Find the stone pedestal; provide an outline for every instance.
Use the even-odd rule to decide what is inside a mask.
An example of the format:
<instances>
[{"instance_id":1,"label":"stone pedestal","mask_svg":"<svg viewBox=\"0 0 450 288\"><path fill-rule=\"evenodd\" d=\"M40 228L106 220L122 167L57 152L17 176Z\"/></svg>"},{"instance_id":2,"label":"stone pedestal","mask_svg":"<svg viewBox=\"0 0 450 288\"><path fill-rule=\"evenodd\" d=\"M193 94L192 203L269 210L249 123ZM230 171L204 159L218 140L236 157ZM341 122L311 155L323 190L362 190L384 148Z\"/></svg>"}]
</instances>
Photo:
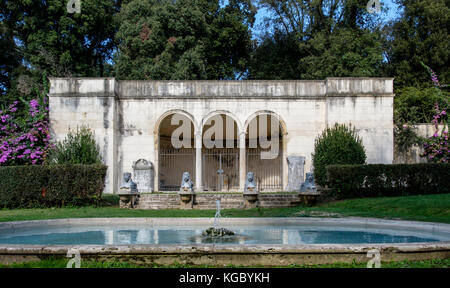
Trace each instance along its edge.
<instances>
[{"instance_id":1,"label":"stone pedestal","mask_svg":"<svg viewBox=\"0 0 450 288\"><path fill-rule=\"evenodd\" d=\"M189 191L183 192L185 191L181 191L178 193L180 200L180 209L192 209L195 199L195 193L193 193Z\"/></svg>"},{"instance_id":2,"label":"stone pedestal","mask_svg":"<svg viewBox=\"0 0 450 288\"><path fill-rule=\"evenodd\" d=\"M135 193L127 191L120 191L118 194L119 198L119 202L120 208L135 208L138 203L139 195L138 193Z\"/></svg>"},{"instance_id":3,"label":"stone pedestal","mask_svg":"<svg viewBox=\"0 0 450 288\"><path fill-rule=\"evenodd\" d=\"M154 168L151 162L144 159L140 159L136 161L132 165L134 177L134 181L137 185L137 190L141 193L150 193L154 191Z\"/></svg>"},{"instance_id":4,"label":"stone pedestal","mask_svg":"<svg viewBox=\"0 0 450 288\"><path fill-rule=\"evenodd\" d=\"M317 200L321 193L319 192L301 192L300 191L299 196L301 203L305 204L305 205L310 207L315 205L317 201Z\"/></svg>"},{"instance_id":5,"label":"stone pedestal","mask_svg":"<svg viewBox=\"0 0 450 288\"><path fill-rule=\"evenodd\" d=\"M258 197L259 193L258 192L248 191L243 193L244 201L244 208L248 209L249 208L254 208L258 207Z\"/></svg>"},{"instance_id":6,"label":"stone pedestal","mask_svg":"<svg viewBox=\"0 0 450 288\"><path fill-rule=\"evenodd\" d=\"M291 155L287 157L288 171L288 184L286 188L286 191L291 192L298 192L300 191L300 187L303 181L304 177L304 171L305 157L301 156L300 156Z\"/></svg>"}]
</instances>

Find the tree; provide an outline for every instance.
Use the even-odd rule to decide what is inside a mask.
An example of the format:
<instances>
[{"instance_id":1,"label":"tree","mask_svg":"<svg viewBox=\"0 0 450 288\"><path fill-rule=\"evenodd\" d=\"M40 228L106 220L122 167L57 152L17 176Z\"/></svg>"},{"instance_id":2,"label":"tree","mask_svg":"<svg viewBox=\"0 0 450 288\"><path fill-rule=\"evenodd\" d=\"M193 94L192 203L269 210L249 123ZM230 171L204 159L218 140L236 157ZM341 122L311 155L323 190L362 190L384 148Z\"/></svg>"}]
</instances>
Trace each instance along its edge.
<instances>
[{"instance_id":1,"label":"tree","mask_svg":"<svg viewBox=\"0 0 450 288\"><path fill-rule=\"evenodd\" d=\"M254 9L250 1L231 1L224 7L220 7L219 1L193 0L179 0L175 1L163 0L133 0L123 6L117 18L120 25L116 38L120 44L116 58L116 77L120 79L233 79L238 75L245 72L251 49L251 34L249 28L254 21Z\"/></svg>"},{"instance_id":2,"label":"tree","mask_svg":"<svg viewBox=\"0 0 450 288\"><path fill-rule=\"evenodd\" d=\"M444 83L448 83L450 79L450 38L449 34L450 22L450 1L446 0L396 0L397 4L403 8L403 13L399 19L389 24L385 34L388 64L387 73L396 77L396 87L418 86L430 85L421 65L421 61L435 70L440 75L441 79Z\"/></svg>"},{"instance_id":3,"label":"tree","mask_svg":"<svg viewBox=\"0 0 450 288\"><path fill-rule=\"evenodd\" d=\"M379 76L383 59L382 43L378 27L380 20L377 15L369 14L366 9L367 1L363 0L311 1L290 0L286 1L276 0L259 0L260 4L271 11L273 16L269 20L269 24L273 25L274 31L272 42L267 35L255 50L253 58L258 58L251 65L249 78L265 79L273 75L269 71L279 71L281 63L289 63L287 72L293 72L287 79L323 79L327 77L350 77L361 76L366 77ZM279 41L279 39L290 39L289 45L285 45L287 41ZM266 49L272 45L272 52ZM290 45L293 41L296 45ZM279 52L279 55L272 55Z\"/></svg>"},{"instance_id":4,"label":"tree","mask_svg":"<svg viewBox=\"0 0 450 288\"><path fill-rule=\"evenodd\" d=\"M14 36L14 29L17 19L17 15L8 9L6 1L2 0L0 3L0 51L3 51L0 54L0 95L3 101L7 92L12 86L13 79L15 78L15 70L21 65L21 53L15 42ZM6 102L0 104L6 105Z\"/></svg>"},{"instance_id":5,"label":"tree","mask_svg":"<svg viewBox=\"0 0 450 288\"><path fill-rule=\"evenodd\" d=\"M302 69L302 74L300 75L302 79L324 79L327 77L372 77L379 76L382 64L382 49L381 40L378 33L364 29L341 28L337 29L328 35L324 32L317 32L310 41L300 44L302 50L307 51L308 55L298 60L299 65Z\"/></svg>"},{"instance_id":6,"label":"tree","mask_svg":"<svg viewBox=\"0 0 450 288\"><path fill-rule=\"evenodd\" d=\"M37 74L47 71L49 76L103 76L103 68L114 47L113 37L115 32L113 18L120 1L106 0L81 0L81 13L70 14L67 10L67 1L56 0L36 1L21 0L9 1L5 0L1 3L15 18L12 24L16 40L21 44L23 51L23 58L27 66Z\"/></svg>"},{"instance_id":7,"label":"tree","mask_svg":"<svg viewBox=\"0 0 450 288\"><path fill-rule=\"evenodd\" d=\"M278 79L282 80L291 79L298 79L303 71L299 67L298 62L294 60L299 58L301 53L297 42L293 34L286 34L281 31L276 31L275 33L264 35L253 52L249 63L248 76L249 79L254 79L265 80L270 79L274 80Z\"/></svg>"}]
</instances>

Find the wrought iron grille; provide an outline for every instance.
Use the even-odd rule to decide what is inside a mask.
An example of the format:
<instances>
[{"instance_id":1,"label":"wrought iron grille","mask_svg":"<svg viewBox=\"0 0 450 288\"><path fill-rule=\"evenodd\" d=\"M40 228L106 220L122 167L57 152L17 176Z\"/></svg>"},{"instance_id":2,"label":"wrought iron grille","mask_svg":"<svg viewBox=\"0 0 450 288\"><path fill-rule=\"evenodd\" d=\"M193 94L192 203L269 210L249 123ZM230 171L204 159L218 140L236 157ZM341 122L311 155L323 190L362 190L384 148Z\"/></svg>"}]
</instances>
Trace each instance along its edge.
<instances>
[{"instance_id":1,"label":"wrought iron grille","mask_svg":"<svg viewBox=\"0 0 450 288\"><path fill-rule=\"evenodd\" d=\"M281 149L274 159L261 159L261 152L268 151L267 149L255 148L247 148L246 155L247 168L247 172L254 172L255 176L256 183L259 191L282 191L282 152Z\"/></svg>"},{"instance_id":2,"label":"wrought iron grille","mask_svg":"<svg viewBox=\"0 0 450 288\"><path fill-rule=\"evenodd\" d=\"M203 175L203 189L206 191L230 191L239 189L239 148L208 149L204 148L202 151L203 159L202 165Z\"/></svg>"},{"instance_id":3,"label":"wrought iron grille","mask_svg":"<svg viewBox=\"0 0 450 288\"><path fill-rule=\"evenodd\" d=\"M159 160L160 165L159 168L159 191L178 191L180 188L183 172L189 172L191 176L191 181L195 183L195 149L191 148L186 148L176 149L172 147L160 147Z\"/></svg>"}]
</instances>

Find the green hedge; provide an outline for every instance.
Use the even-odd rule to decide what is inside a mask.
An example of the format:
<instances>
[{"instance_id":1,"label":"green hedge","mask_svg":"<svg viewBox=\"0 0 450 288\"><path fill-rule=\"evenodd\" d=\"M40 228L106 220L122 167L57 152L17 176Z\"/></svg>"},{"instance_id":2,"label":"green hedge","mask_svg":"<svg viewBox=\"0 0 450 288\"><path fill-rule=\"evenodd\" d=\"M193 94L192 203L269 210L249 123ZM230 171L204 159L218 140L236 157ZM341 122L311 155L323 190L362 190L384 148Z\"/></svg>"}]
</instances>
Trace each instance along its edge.
<instances>
[{"instance_id":1,"label":"green hedge","mask_svg":"<svg viewBox=\"0 0 450 288\"><path fill-rule=\"evenodd\" d=\"M325 195L338 199L373 197L396 196L401 196L425 194L437 194L450 193L450 164L446 163L442 164L406 164L384 165L333 165L327 166L327 181L328 189Z\"/></svg>"},{"instance_id":2,"label":"green hedge","mask_svg":"<svg viewBox=\"0 0 450 288\"><path fill-rule=\"evenodd\" d=\"M31 166L14 166L0 167L0 208L28 208L47 207L76 206L93 204L100 199L103 190L107 167L103 165L84 165L73 164L69 165Z\"/></svg>"}]
</instances>

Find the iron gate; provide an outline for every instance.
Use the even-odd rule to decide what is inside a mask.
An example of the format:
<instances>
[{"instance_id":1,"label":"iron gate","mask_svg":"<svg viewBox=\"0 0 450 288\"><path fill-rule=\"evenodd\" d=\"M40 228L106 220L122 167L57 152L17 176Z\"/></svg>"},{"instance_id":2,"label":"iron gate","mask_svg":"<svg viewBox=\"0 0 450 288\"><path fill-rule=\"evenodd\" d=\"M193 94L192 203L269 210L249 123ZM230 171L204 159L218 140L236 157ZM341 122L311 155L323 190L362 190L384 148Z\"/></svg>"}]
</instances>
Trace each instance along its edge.
<instances>
[{"instance_id":1,"label":"iron gate","mask_svg":"<svg viewBox=\"0 0 450 288\"><path fill-rule=\"evenodd\" d=\"M282 191L283 187L282 182L282 152L280 149L276 158L272 159L261 159L261 152L268 151L267 149L255 148L247 148L246 155L246 162L247 172L254 172L256 183L259 191Z\"/></svg>"},{"instance_id":2,"label":"iron gate","mask_svg":"<svg viewBox=\"0 0 450 288\"><path fill-rule=\"evenodd\" d=\"M208 149L204 148L202 152L203 158L202 166L203 174L203 189L206 191L230 191L239 189L239 149L235 148Z\"/></svg>"},{"instance_id":3,"label":"iron gate","mask_svg":"<svg viewBox=\"0 0 450 288\"><path fill-rule=\"evenodd\" d=\"M195 180L195 149L191 148L186 148L176 149L172 147L161 147L159 155L159 164L160 162L159 171L159 191L178 191L182 180L182 176L184 172L189 172L191 176L191 181L194 182Z\"/></svg>"}]
</instances>

